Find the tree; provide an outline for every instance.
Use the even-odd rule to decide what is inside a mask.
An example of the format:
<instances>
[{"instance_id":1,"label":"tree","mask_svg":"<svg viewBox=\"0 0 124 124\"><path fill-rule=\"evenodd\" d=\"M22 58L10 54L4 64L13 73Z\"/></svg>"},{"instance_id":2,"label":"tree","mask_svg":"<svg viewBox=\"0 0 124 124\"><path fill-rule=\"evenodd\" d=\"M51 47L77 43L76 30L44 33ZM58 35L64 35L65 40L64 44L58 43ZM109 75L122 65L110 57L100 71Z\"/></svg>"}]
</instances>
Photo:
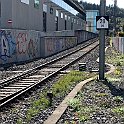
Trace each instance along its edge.
<instances>
[{"instance_id":1,"label":"tree","mask_svg":"<svg viewBox=\"0 0 124 124\"><path fill-rule=\"evenodd\" d=\"M122 28L123 30L124 33L124 24Z\"/></svg>"}]
</instances>

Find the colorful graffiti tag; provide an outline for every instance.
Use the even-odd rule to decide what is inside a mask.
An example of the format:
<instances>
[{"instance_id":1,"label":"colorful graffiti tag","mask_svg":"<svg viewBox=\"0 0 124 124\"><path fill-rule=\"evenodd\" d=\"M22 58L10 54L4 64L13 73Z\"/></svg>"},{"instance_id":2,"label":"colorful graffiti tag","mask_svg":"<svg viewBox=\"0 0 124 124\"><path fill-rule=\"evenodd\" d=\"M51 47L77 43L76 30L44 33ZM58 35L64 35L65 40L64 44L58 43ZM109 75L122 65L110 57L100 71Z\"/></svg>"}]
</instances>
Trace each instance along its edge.
<instances>
[{"instance_id":1,"label":"colorful graffiti tag","mask_svg":"<svg viewBox=\"0 0 124 124\"><path fill-rule=\"evenodd\" d=\"M0 30L0 64L10 63L13 62L17 62L24 61L32 59L39 57L40 57L39 49L40 47L39 41L39 37L38 32L25 31L17 30Z\"/></svg>"},{"instance_id":2,"label":"colorful graffiti tag","mask_svg":"<svg viewBox=\"0 0 124 124\"><path fill-rule=\"evenodd\" d=\"M12 58L12 56L16 54L16 44L14 38L13 38L11 33L13 32L9 31L1 30L0 33L0 59L4 62L8 61L8 59Z\"/></svg>"},{"instance_id":3,"label":"colorful graffiti tag","mask_svg":"<svg viewBox=\"0 0 124 124\"><path fill-rule=\"evenodd\" d=\"M45 38L45 55L48 56L59 52L67 49L73 47L77 44L77 39L74 37L49 37Z\"/></svg>"},{"instance_id":4,"label":"colorful graffiti tag","mask_svg":"<svg viewBox=\"0 0 124 124\"><path fill-rule=\"evenodd\" d=\"M25 54L27 51L27 46L26 41L27 43L27 36L28 38L27 33L18 33L16 40L17 38L17 49L19 54Z\"/></svg>"},{"instance_id":5,"label":"colorful graffiti tag","mask_svg":"<svg viewBox=\"0 0 124 124\"><path fill-rule=\"evenodd\" d=\"M46 46L47 48L46 49L48 53L53 53L55 51L54 46L55 48L53 40L54 42L54 39L52 38L47 38L46 41Z\"/></svg>"},{"instance_id":6,"label":"colorful graffiti tag","mask_svg":"<svg viewBox=\"0 0 124 124\"><path fill-rule=\"evenodd\" d=\"M31 38L30 34L25 32L22 32L18 33L16 38L17 44L17 52L19 55L28 56L30 58L35 58L38 51L37 49L38 45L37 47L38 43L38 39L36 37L35 39Z\"/></svg>"},{"instance_id":7,"label":"colorful graffiti tag","mask_svg":"<svg viewBox=\"0 0 124 124\"><path fill-rule=\"evenodd\" d=\"M36 56L36 50L37 52L36 47L33 40L31 38L30 40L27 47L28 47L28 51L27 51L30 59L31 58L35 58Z\"/></svg>"}]
</instances>

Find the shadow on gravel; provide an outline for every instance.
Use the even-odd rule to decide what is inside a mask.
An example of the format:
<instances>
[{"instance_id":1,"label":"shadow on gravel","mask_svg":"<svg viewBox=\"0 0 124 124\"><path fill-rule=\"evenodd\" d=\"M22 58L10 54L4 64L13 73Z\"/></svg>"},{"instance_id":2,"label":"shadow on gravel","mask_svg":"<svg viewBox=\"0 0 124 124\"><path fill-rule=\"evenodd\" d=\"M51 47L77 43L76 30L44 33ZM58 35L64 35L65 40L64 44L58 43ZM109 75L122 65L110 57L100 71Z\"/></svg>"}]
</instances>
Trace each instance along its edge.
<instances>
[{"instance_id":1,"label":"shadow on gravel","mask_svg":"<svg viewBox=\"0 0 124 124\"><path fill-rule=\"evenodd\" d=\"M123 97L124 100L124 89L122 88L117 87L112 84L111 82L107 81L106 81L102 83L109 87L109 91L110 90L112 95L116 96L120 96Z\"/></svg>"}]
</instances>

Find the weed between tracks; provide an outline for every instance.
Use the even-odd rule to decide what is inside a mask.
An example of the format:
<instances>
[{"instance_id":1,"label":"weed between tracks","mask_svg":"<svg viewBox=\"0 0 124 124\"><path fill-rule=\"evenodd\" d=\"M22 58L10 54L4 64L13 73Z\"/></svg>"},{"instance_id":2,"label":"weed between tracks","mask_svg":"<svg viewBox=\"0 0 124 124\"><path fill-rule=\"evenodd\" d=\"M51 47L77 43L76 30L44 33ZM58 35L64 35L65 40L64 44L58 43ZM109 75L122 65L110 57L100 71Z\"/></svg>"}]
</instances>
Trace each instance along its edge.
<instances>
[{"instance_id":1,"label":"weed between tracks","mask_svg":"<svg viewBox=\"0 0 124 124\"><path fill-rule=\"evenodd\" d=\"M83 72L75 71L71 71L70 73L66 75L61 77L57 82L53 84L53 86L49 89L46 88L40 95L39 99L34 101L32 101L31 105L28 109L26 113L26 117L25 118L21 118L17 120L17 124L22 124L23 122L30 123L31 120L35 118L36 114L37 115L44 110L50 107L51 107L51 105L49 99L47 95L48 90L49 91L53 93L53 99L56 98L61 98L68 94L70 90L71 88L72 90L72 86L73 86L79 82L86 79L91 77L95 75L94 73ZM84 117L84 118L82 117L83 120L87 118ZM79 102L77 100L77 102L75 104ZM75 108L77 106L76 104Z\"/></svg>"},{"instance_id":2,"label":"weed between tracks","mask_svg":"<svg viewBox=\"0 0 124 124\"><path fill-rule=\"evenodd\" d=\"M74 85L79 82L93 76L95 74L91 74L86 72L73 71L71 72L70 73L66 75L61 78L60 79L58 82L53 85L51 89L55 97L56 96L62 96L66 94L66 92L68 92L72 86L73 85Z\"/></svg>"}]
</instances>

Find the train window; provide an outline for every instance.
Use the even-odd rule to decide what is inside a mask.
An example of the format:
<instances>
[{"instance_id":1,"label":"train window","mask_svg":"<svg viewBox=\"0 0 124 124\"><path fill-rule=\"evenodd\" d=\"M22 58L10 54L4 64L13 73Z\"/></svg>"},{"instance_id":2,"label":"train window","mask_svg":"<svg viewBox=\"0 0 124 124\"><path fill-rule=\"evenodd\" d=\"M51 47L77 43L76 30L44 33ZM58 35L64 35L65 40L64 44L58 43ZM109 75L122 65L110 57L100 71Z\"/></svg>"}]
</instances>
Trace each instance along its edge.
<instances>
[{"instance_id":1,"label":"train window","mask_svg":"<svg viewBox=\"0 0 124 124\"><path fill-rule=\"evenodd\" d=\"M53 9L54 8L50 7L50 14L53 14Z\"/></svg>"},{"instance_id":2,"label":"train window","mask_svg":"<svg viewBox=\"0 0 124 124\"><path fill-rule=\"evenodd\" d=\"M74 23L76 23L76 19L74 19Z\"/></svg>"},{"instance_id":3,"label":"train window","mask_svg":"<svg viewBox=\"0 0 124 124\"><path fill-rule=\"evenodd\" d=\"M65 20L67 20L67 15L65 15Z\"/></svg>"},{"instance_id":4,"label":"train window","mask_svg":"<svg viewBox=\"0 0 124 124\"><path fill-rule=\"evenodd\" d=\"M55 19L56 31L58 31L58 17L56 15Z\"/></svg>"},{"instance_id":5,"label":"train window","mask_svg":"<svg viewBox=\"0 0 124 124\"><path fill-rule=\"evenodd\" d=\"M39 8L40 1L38 0L34 0L34 8L40 9Z\"/></svg>"},{"instance_id":6,"label":"train window","mask_svg":"<svg viewBox=\"0 0 124 124\"><path fill-rule=\"evenodd\" d=\"M47 19L47 13L45 12L43 12L43 31L46 32L47 24L46 25Z\"/></svg>"},{"instance_id":7,"label":"train window","mask_svg":"<svg viewBox=\"0 0 124 124\"><path fill-rule=\"evenodd\" d=\"M73 24L73 20L74 20L72 17L72 22Z\"/></svg>"},{"instance_id":8,"label":"train window","mask_svg":"<svg viewBox=\"0 0 124 124\"><path fill-rule=\"evenodd\" d=\"M29 5L29 0L21 0L21 2Z\"/></svg>"},{"instance_id":9,"label":"train window","mask_svg":"<svg viewBox=\"0 0 124 124\"><path fill-rule=\"evenodd\" d=\"M58 10L56 10L56 11L56 15L58 18L59 14Z\"/></svg>"},{"instance_id":10,"label":"train window","mask_svg":"<svg viewBox=\"0 0 124 124\"><path fill-rule=\"evenodd\" d=\"M47 12L47 5L45 4L43 4L43 12Z\"/></svg>"},{"instance_id":11,"label":"train window","mask_svg":"<svg viewBox=\"0 0 124 124\"><path fill-rule=\"evenodd\" d=\"M61 18L63 18L63 13L61 13Z\"/></svg>"}]
</instances>

